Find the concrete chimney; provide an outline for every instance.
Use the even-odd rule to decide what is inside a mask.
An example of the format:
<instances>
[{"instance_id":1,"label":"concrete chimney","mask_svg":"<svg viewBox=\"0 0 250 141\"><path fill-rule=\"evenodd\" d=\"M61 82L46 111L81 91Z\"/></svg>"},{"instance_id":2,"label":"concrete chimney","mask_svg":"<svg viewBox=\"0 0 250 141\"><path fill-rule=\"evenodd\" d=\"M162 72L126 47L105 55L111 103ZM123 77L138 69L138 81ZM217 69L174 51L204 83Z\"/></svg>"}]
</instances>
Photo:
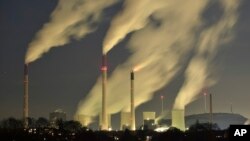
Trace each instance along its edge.
<instances>
[{"instance_id":1,"label":"concrete chimney","mask_svg":"<svg viewBox=\"0 0 250 141\"><path fill-rule=\"evenodd\" d=\"M24 67L24 97L23 101L24 99L23 104L23 116L24 124L24 128L28 128L28 115L29 117L28 113L29 111L28 104L28 97L29 89L28 91L29 87L28 82L29 82L28 77L28 64L25 64Z\"/></svg>"},{"instance_id":2,"label":"concrete chimney","mask_svg":"<svg viewBox=\"0 0 250 141\"><path fill-rule=\"evenodd\" d=\"M134 72L132 69L131 74L131 78L130 76L131 82L131 130L136 130L135 121L135 114L134 99Z\"/></svg>"},{"instance_id":3,"label":"concrete chimney","mask_svg":"<svg viewBox=\"0 0 250 141\"><path fill-rule=\"evenodd\" d=\"M107 98L107 68L108 70L107 65L107 56L105 55L103 55L102 60L102 69L101 67L102 75L102 117L101 126L101 130L108 130L108 124L107 109L106 96Z\"/></svg>"}]
</instances>

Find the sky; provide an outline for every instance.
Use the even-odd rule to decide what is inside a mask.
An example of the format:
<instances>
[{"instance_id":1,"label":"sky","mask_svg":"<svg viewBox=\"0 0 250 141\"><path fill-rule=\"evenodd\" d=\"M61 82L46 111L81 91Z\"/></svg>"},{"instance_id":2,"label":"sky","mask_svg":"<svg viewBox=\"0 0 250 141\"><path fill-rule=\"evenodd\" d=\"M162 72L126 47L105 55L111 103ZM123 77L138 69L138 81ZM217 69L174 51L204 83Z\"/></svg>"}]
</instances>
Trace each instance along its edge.
<instances>
[{"instance_id":1,"label":"sky","mask_svg":"<svg viewBox=\"0 0 250 141\"><path fill-rule=\"evenodd\" d=\"M67 119L72 119L77 109L80 100L84 100L96 84L97 80L100 75L102 48L103 41L108 30L115 15L121 11L123 2L119 2L108 6L102 12L102 17L94 24L95 28L85 36L81 38L72 38L69 43L64 44L57 48L53 48L47 53L35 61L29 64L29 106L30 110L29 113L31 117L44 117L48 118L50 112L60 108L64 110L67 114ZM33 40L39 30L41 30L44 24L49 22L53 11L56 7L59 1L55 0L28 0L24 1L12 0L1 0L0 3L0 119L11 117L22 118L23 92L23 67L27 50L29 45ZM217 71L214 77L218 80L216 84L208 88L208 92L213 94L213 108L214 112L230 112L230 104L233 108L233 112L244 116L250 118L249 106L250 95L249 91L250 77L250 54L249 41L250 31L250 18L248 13L250 12L250 2L246 0L241 0L238 9L238 18L233 30L234 34L233 38L221 48L213 61L216 67L211 67L212 71ZM164 95L164 111L166 111L166 118L170 118L170 112L173 106L175 98L181 87L185 79L185 70L183 69L166 85L162 86L152 94L152 99L139 105L136 109L137 125L142 124L142 111L155 111L158 116L161 111L161 101L160 96ZM128 46L131 45L130 40L137 31L131 33L108 53L109 77L112 77L112 72L121 66L133 53ZM204 113L204 98L201 93L195 101L188 104L185 109L186 115ZM221 11L213 7L207 13L208 17L217 17ZM119 126L119 114L112 115L112 123L117 129ZM124 76L129 76L129 74L121 74ZM146 82L136 82L140 84ZM149 77L147 81L152 80ZM50 33L46 36L50 37Z\"/></svg>"}]
</instances>

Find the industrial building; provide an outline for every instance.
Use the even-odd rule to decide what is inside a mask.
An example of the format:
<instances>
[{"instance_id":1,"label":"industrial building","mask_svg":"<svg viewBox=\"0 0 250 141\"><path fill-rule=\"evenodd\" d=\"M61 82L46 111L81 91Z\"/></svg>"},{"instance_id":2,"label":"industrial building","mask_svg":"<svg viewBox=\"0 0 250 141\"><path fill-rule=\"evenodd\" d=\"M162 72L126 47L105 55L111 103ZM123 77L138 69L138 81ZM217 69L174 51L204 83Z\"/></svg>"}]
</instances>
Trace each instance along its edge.
<instances>
[{"instance_id":1,"label":"industrial building","mask_svg":"<svg viewBox=\"0 0 250 141\"><path fill-rule=\"evenodd\" d=\"M49 116L49 120L52 127L56 127L57 126L56 123L58 120L66 121L66 114L62 109L59 109L55 110L56 111L50 113Z\"/></svg>"},{"instance_id":2,"label":"industrial building","mask_svg":"<svg viewBox=\"0 0 250 141\"><path fill-rule=\"evenodd\" d=\"M148 129L154 129L156 126L155 122L156 118L154 117L156 117L156 113L154 112L143 112L143 126L145 130L145 128Z\"/></svg>"}]
</instances>

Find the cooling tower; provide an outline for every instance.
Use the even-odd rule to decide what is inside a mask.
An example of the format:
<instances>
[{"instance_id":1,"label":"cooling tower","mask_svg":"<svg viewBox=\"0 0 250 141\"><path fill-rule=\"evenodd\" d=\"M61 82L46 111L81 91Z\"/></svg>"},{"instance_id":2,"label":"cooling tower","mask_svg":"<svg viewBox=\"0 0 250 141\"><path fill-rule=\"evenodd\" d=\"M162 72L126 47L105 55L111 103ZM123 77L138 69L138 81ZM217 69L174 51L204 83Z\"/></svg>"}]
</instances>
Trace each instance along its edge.
<instances>
[{"instance_id":1,"label":"cooling tower","mask_svg":"<svg viewBox=\"0 0 250 141\"><path fill-rule=\"evenodd\" d=\"M101 67L102 75L102 114L101 118L102 116L101 126L101 130L108 130L108 124L107 109L106 99L107 93L107 85L106 87L107 83L107 59L106 55L103 55L102 60L102 69Z\"/></svg>"},{"instance_id":2,"label":"cooling tower","mask_svg":"<svg viewBox=\"0 0 250 141\"><path fill-rule=\"evenodd\" d=\"M185 119L184 115L185 116L184 112L184 108L183 110L181 109L176 110L178 109L174 109L172 112L172 126L177 128L183 131L185 131L185 121L184 117Z\"/></svg>"},{"instance_id":3,"label":"cooling tower","mask_svg":"<svg viewBox=\"0 0 250 141\"><path fill-rule=\"evenodd\" d=\"M29 88L28 81L28 64L25 64L24 67L24 97L23 101L24 99L23 104L23 116L24 124L24 128L28 128L28 110L29 112L28 105L28 91L29 93L28 88Z\"/></svg>"},{"instance_id":4,"label":"cooling tower","mask_svg":"<svg viewBox=\"0 0 250 141\"><path fill-rule=\"evenodd\" d=\"M131 81L131 130L136 130L135 123L135 114L134 99L134 72L132 69L131 74L131 79L130 77Z\"/></svg>"},{"instance_id":5,"label":"cooling tower","mask_svg":"<svg viewBox=\"0 0 250 141\"><path fill-rule=\"evenodd\" d=\"M155 120L155 114L157 113L153 112L143 112L143 120L150 120L148 119L152 120L151 119Z\"/></svg>"},{"instance_id":6,"label":"cooling tower","mask_svg":"<svg viewBox=\"0 0 250 141\"><path fill-rule=\"evenodd\" d=\"M84 115L80 114L82 115L78 115L77 118L77 119L82 125L82 126L86 127L90 126L88 125L93 122L93 117L92 116Z\"/></svg>"},{"instance_id":7,"label":"cooling tower","mask_svg":"<svg viewBox=\"0 0 250 141\"><path fill-rule=\"evenodd\" d=\"M121 119L120 130L130 129L131 127L131 113L129 112L121 112Z\"/></svg>"}]
</instances>

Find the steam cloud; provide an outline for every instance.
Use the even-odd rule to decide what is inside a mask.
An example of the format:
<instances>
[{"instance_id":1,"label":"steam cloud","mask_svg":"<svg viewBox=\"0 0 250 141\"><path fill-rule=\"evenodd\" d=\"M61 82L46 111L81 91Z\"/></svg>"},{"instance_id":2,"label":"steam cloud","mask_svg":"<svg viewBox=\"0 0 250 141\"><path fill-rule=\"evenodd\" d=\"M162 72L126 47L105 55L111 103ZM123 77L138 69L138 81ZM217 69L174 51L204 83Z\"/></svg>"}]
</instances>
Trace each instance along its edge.
<instances>
[{"instance_id":1,"label":"steam cloud","mask_svg":"<svg viewBox=\"0 0 250 141\"><path fill-rule=\"evenodd\" d=\"M212 75L213 65L213 60L219 48L222 47L221 44L229 41L232 37L231 31L233 27L237 21L237 9L239 2L236 0L220 0L224 12L222 16L219 21L210 27L204 29L200 36L196 50L196 55L192 59L189 64L185 73L186 80L185 80L184 84L180 90L177 97L175 101L174 108L177 109L184 109L186 105L193 101L197 96L203 87L208 87L216 83L215 78L214 80Z\"/></svg>"},{"instance_id":2,"label":"steam cloud","mask_svg":"<svg viewBox=\"0 0 250 141\"><path fill-rule=\"evenodd\" d=\"M117 15L116 16L113 21L112 20L111 26L104 40L103 45L103 53L105 54L111 49L120 41L125 38L127 34L136 30L142 29L147 24L149 20L149 16L157 10L161 8L164 8L166 4L165 0L157 0L157 2L156 2L152 0L125 0L124 4L124 8L122 12Z\"/></svg>"},{"instance_id":3,"label":"steam cloud","mask_svg":"<svg viewBox=\"0 0 250 141\"><path fill-rule=\"evenodd\" d=\"M137 30L133 34L129 43L129 48L133 53L129 59L123 64L117 67L112 74L108 81L107 104L109 114L110 113L116 113L120 111L125 111L129 109L129 105L128 103L130 98L129 85L129 73L133 67L142 64L143 68L137 73L135 73L135 107L151 99L154 92L167 85L180 70L181 70L183 61L185 61L185 56L192 51L196 34L195 29L201 26L201 15L207 3L205 0L200 1L186 0L187 1L179 0L154 0L148 1L144 4L135 4L139 1L128 0L125 9L113 21L105 39L104 46L106 49L105 53L127 35L128 33ZM84 114L94 116L101 112L101 78L99 78L87 97L84 100L80 101L76 114ZM136 16L136 12L143 13L144 16ZM130 12L131 7L139 11L134 12ZM154 5L159 2L165 2L160 6ZM138 28L133 28L139 26L130 26L132 25L145 25ZM148 14L147 9L153 9ZM134 20L134 16L140 19ZM136 6L145 6L138 8ZM110 44L105 42L110 41ZM125 20L118 20L120 19L127 19Z\"/></svg>"},{"instance_id":4,"label":"steam cloud","mask_svg":"<svg viewBox=\"0 0 250 141\"><path fill-rule=\"evenodd\" d=\"M129 33L134 31L128 44L129 48L133 53L126 62L116 68L108 80L107 105L109 113L116 113L122 111L127 111L129 107L130 92L129 91L129 73L133 67L138 65L144 67L140 71L135 73L135 107L150 100L155 92L168 84L183 68L187 56L194 52L195 54L190 61L185 73L186 78L184 84L179 93L175 102L174 108L183 109L188 103L192 102L203 87L211 85L216 81L211 77L213 68L211 67L214 58L221 44L230 40L231 30L237 19L237 12L238 0L220 0L224 12L217 22L207 27L204 27L205 22L202 15L209 5L211 1L207 0L174 0L163 0L141 1L137 1L127 0L123 11L116 16L112 23L104 42L104 53L106 53ZM76 114L84 114L94 116L98 115L101 111L101 79L100 76L96 83L86 98L79 102L78 108ZM159 2L166 4L159 6L154 5ZM145 13L145 10L152 9ZM139 11L132 11L136 9Z\"/></svg>"},{"instance_id":5,"label":"steam cloud","mask_svg":"<svg viewBox=\"0 0 250 141\"><path fill-rule=\"evenodd\" d=\"M83 37L87 34L95 30L94 24L99 21L103 9L113 4L116 0L59 0L57 7L55 9L51 15L51 19L49 23L46 23L43 27L37 34L35 38L29 45L26 56L25 62L26 64L34 61L41 57L44 53L48 52L52 48L61 46L67 44L70 40L72 38L78 39Z\"/></svg>"}]
</instances>

